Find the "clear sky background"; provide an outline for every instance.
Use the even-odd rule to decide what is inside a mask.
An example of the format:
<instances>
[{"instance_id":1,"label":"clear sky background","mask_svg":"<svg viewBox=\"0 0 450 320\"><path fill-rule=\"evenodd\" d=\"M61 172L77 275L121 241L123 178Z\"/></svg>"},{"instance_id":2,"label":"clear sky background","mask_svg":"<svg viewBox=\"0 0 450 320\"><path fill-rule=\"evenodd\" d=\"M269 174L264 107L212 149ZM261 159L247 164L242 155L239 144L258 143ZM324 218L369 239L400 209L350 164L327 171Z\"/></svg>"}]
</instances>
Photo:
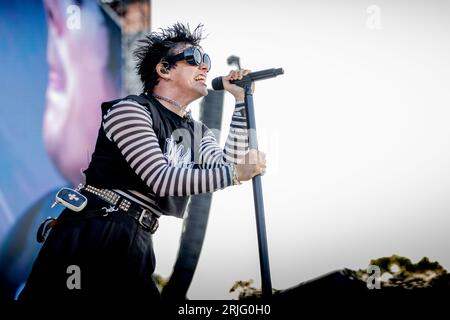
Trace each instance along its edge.
<instances>
[{"instance_id":1,"label":"clear sky background","mask_svg":"<svg viewBox=\"0 0 450 320\"><path fill-rule=\"evenodd\" d=\"M418 262L424 255L450 269L450 124L450 1L268 1L152 0L152 30L178 22L189 22L192 27L203 22L208 36L202 47L212 56L213 64L208 81L230 71L225 59L232 54L240 56L242 66L255 71L276 67L283 67L286 75L257 83L255 95L256 116L260 149L267 153L268 168L263 183L272 283L274 288L284 289L334 270L346 267L354 269L366 268L370 259L399 254ZM254 279L256 287L261 285L251 182L215 193L203 251L188 296L192 299L230 299L236 297L228 292L234 281ZM154 238L158 273L169 277L177 253L182 221L165 216ZM223 127L228 127L233 107L233 99L228 95L225 100ZM198 114L198 103L193 103L192 110ZM227 130L223 131L220 141L225 142Z\"/></svg>"}]
</instances>

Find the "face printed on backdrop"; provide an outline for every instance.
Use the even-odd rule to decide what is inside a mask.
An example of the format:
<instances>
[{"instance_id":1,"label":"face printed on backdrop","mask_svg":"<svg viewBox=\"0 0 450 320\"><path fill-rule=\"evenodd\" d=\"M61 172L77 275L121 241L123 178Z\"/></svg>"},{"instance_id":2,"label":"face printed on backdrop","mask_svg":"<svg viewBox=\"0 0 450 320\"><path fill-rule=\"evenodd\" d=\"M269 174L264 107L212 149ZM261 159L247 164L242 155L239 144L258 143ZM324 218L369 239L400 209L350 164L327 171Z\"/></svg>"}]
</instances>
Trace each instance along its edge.
<instances>
[{"instance_id":1,"label":"face printed on backdrop","mask_svg":"<svg viewBox=\"0 0 450 320\"><path fill-rule=\"evenodd\" d=\"M83 2L83 6L78 6L69 1L44 0L48 23L48 41L47 56L49 68L49 73L43 129L45 146L51 158L63 176L75 185L81 181L82 177L80 170L87 167L91 155L93 151L100 122L100 106L102 101L110 100L117 97L119 90L112 81L112 77L108 68L109 44L108 33L103 16L96 2L90 1Z\"/></svg>"}]
</instances>

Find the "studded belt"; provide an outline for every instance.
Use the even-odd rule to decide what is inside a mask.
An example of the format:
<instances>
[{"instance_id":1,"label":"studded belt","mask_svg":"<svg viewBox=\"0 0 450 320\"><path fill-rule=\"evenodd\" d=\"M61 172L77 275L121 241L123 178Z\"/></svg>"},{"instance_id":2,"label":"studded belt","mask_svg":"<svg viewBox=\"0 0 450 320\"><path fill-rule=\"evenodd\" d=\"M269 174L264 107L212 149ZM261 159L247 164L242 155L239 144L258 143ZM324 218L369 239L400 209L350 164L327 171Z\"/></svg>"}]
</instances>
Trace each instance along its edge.
<instances>
[{"instance_id":1,"label":"studded belt","mask_svg":"<svg viewBox=\"0 0 450 320\"><path fill-rule=\"evenodd\" d=\"M144 229L151 232L152 234L155 233L158 228L159 224L157 215L144 208L138 204L127 199L121 195L111 190L98 188L89 185L85 185L81 190L88 192L95 195L102 200L108 203L114 207L125 212L130 216L134 218Z\"/></svg>"}]
</instances>

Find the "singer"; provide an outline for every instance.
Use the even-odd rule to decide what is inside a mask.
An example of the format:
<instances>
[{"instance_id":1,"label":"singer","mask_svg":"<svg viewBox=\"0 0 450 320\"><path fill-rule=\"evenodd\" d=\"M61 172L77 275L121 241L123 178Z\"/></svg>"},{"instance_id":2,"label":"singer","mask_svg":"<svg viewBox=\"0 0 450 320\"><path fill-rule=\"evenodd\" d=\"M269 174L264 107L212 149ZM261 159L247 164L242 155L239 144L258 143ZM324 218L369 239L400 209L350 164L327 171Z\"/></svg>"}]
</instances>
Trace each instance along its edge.
<instances>
[{"instance_id":1,"label":"singer","mask_svg":"<svg viewBox=\"0 0 450 320\"><path fill-rule=\"evenodd\" d=\"M190 195L211 192L241 183L266 172L265 153L248 149L248 137L243 89L229 81L241 80L250 70L232 71L222 78L224 89L235 97L236 103L224 150L220 148L213 133L203 124L193 119L187 109L190 103L208 94L206 80L211 67L211 59L200 46L203 25L199 25L192 31L185 25L178 23L170 27L148 34L134 53L138 61L137 71L143 83L143 93L103 103L101 107L102 117L96 145L88 168L84 170L86 181L77 190L89 200L86 207L78 212L64 209L45 241L19 300L24 303L61 301L66 303L99 301L144 303L158 305L161 296L151 277L156 267L151 235L156 231L160 215L169 215L182 218Z\"/></svg>"}]
</instances>

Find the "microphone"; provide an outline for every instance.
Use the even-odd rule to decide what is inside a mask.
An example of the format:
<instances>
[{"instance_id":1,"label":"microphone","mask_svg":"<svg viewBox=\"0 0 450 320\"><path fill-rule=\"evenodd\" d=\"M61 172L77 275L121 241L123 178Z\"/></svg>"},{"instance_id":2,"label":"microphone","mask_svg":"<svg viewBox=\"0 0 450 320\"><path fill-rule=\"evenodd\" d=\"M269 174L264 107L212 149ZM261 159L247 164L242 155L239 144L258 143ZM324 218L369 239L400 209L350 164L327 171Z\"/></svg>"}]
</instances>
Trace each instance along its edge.
<instances>
[{"instance_id":1,"label":"microphone","mask_svg":"<svg viewBox=\"0 0 450 320\"><path fill-rule=\"evenodd\" d=\"M284 74L284 70L281 68L271 68L273 69L268 69L260 71L250 73L245 76L240 80L234 80L229 83L235 84L242 87L246 84L250 82L267 79L270 78L275 77L279 75ZM212 86L214 90L224 90L222 77L217 77L212 80Z\"/></svg>"}]
</instances>

